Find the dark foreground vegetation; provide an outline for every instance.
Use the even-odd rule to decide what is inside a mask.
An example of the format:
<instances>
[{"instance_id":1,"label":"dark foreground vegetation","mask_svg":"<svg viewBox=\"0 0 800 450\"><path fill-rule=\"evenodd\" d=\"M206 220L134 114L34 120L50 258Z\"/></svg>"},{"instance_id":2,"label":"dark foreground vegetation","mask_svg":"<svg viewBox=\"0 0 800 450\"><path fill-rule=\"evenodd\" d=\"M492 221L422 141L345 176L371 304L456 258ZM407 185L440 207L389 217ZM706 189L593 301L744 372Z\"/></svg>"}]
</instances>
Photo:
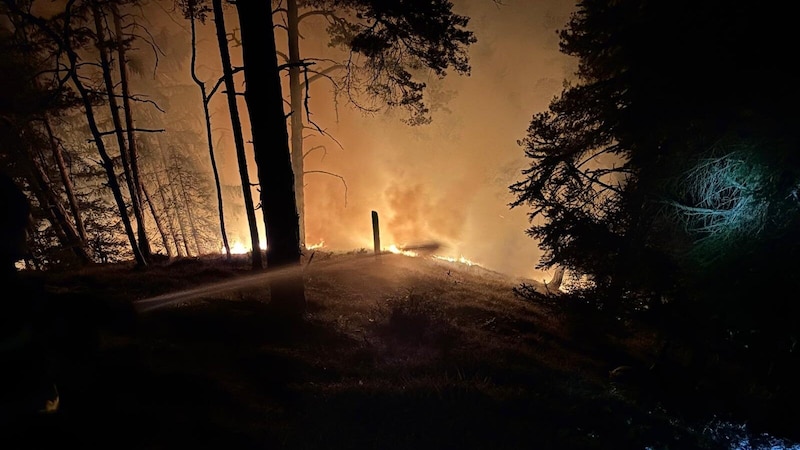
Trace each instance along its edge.
<instances>
[{"instance_id":1,"label":"dark foreground vegetation","mask_svg":"<svg viewBox=\"0 0 800 450\"><path fill-rule=\"evenodd\" d=\"M59 412L7 428L5 449L43 447L122 449L221 448L234 449L441 449L760 448L757 442L776 444L782 439L798 439L797 414L780 404L790 400L753 381L753 370L732 354L693 354L692 342L667 342L662 334L633 318L615 320L576 307L565 309L513 294L520 282L474 266L465 266L427 258L384 254L379 261L364 252L337 255L320 252L304 267L309 311L302 324L290 326L272 319L268 311L269 293L266 280L211 294L187 298L146 311L141 299L253 275L246 260L231 263L215 258L182 260L138 270L128 265L98 266L68 272L23 274L52 294L50 308L53 370L61 396Z\"/></svg>"}]
</instances>

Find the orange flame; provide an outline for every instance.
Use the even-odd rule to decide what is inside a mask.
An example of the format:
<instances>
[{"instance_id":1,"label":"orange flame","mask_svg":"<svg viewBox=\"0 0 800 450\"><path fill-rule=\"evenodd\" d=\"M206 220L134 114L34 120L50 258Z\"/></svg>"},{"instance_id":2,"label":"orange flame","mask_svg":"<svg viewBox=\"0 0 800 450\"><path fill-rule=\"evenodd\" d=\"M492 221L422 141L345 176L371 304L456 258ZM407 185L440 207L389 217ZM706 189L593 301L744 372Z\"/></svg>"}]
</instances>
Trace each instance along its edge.
<instances>
[{"instance_id":1,"label":"orange flame","mask_svg":"<svg viewBox=\"0 0 800 450\"><path fill-rule=\"evenodd\" d=\"M437 255L432 256L437 259L443 260L454 263L460 263L469 266L477 265L478 264L464 257L463 255L458 258L443 256Z\"/></svg>"},{"instance_id":2,"label":"orange flame","mask_svg":"<svg viewBox=\"0 0 800 450\"><path fill-rule=\"evenodd\" d=\"M397 254L401 254L406 256L415 257L419 256L419 254L415 252L407 250L403 250L400 246L399 248L396 244L391 244L386 250L392 253Z\"/></svg>"},{"instance_id":3,"label":"orange flame","mask_svg":"<svg viewBox=\"0 0 800 450\"><path fill-rule=\"evenodd\" d=\"M305 247L309 250L312 250L322 248L324 245L324 240L320 240L319 242L315 244L308 245Z\"/></svg>"},{"instance_id":4,"label":"orange flame","mask_svg":"<svg viewBox=\"0 0 800 450\"><path fill-rule=\"evenodd\" d=\"M233 244L229 243L231 254L237 254L237 255L250 253L251 249L251 246L248 246L243 243L238 241L234 241ZM266 243L262 241L260 244L260 247L262 250L266 250ZM220 253L225 254L226 252L225 248L223 245L220 250Z\"/></svg>"}]
</instances>

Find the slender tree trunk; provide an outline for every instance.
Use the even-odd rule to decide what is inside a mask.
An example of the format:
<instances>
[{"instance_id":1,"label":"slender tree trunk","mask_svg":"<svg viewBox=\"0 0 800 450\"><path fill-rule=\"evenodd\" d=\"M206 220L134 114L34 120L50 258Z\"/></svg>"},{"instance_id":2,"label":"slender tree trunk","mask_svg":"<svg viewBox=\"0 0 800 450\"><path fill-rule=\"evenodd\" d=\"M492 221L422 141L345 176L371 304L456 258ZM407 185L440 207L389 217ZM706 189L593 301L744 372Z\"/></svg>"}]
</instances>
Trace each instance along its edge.
<instances>
[{"instance_id":1,"label":"slender tree trunk","mask_svg":"<svg viewBox=\"0 0 800 450\"><path fill-rule=\"evenodd\" d=\"M149 259L151 252L149 241L146 230L142 202L142 182L139 171L138 150L136 143L133 115L133 111L131 106L126 51L126 45L123 41L123 33L120 15L115 2L109 2L113 18L116 37L117 56L120 74L120 85L122 93L123 109L125 117L125 127L127 134L127 148L130 159L130 174L131 181L128 186L133 186L131 193L132 204L137 223L137 230L138 242L145 259Z\"/></svg>"},{"instance_id":2,"label":"slender tree trunk","mask_svg":"<svg viewBox=\"0 0 800 450\"><path fill-rule=\"evenodd\" d=\"M242 181L243 196L249 227L252 246L252 266L254 270L260 270L264 267L257 224L249 174L247 166L243 132L237 103L236 92L233 77L233 70L229 52L222 5L222 0L212 0L217 39L220 52L224 81L232 125L240 176Z\"/></svg>"},{"instance_id":3,"label":"slender tree trunk","mask_svg":"<svg viewBox=\"0 0 800 450\"><path fill-rule=\"evenodd\" d=\"M82 84L76 73L72 78L73 83L79 86L79 88L90 127L91 132L101 158L101 165L105 169L108 181L108 185L116 202L124 228L126 235L129 240L136 264L141 267L148 265L139 248L130 219L127 213L124 199L116 175L113 162L108 153L102 141L102 136L97 126L88 92Z\"/></svg>"},{"instance_id":4,"label":"slender tree trunk","mask_svg":"<svg viewBox=\"0 0 800 450\"><path fill-rule=\"evenodd\" d=\"M219 216L220 232L222 239L227 261L231 261L232 257L225 224L223 199L219 174L215 157L209 107L209 97L206 91L205 83L199 79L196 73L197 50L196 41L196 21L193 13L190 18L192 41L191 76L200 89L204 114L207 142L214 179L215 183Z\"/></svg>"},{"instance_id":5,"label":"slender tree trunk","mask_svg":"<svg viewBox=\"0 0 800 450\"><path fill-rule=\"evenodd\" d=\"M236 4L239 14L246 88L245 95L250 118L255 158L261 190L261 202L267 237L267 264L270 269L297 267L297 270L286 271L288 275L270 280L271 306L276 314L292 319L299 319L304 316L306 305L302 270L300 266L301 250L299 236L299 225L288 133L274 36L271 3L258 0L239 0Z\"/></svg>"},{"instance_id":6,"label":"slender tree trunk","mask_svg":"<svg viewBox=\"0 0 800 450\"><path fill-rule=\"evenodd\" d=\"M159 158L162 169L156 171L156 181L159 187L158 190L168 221L167 221L170 233L175 250L175 254L179 257L186 256L180 245L181 239L179 235L178 226L176 226L176 220L180 225L180 217L177 208L177 200L174 196L173 180L169 177L170 169L162 140L164 139L158 138L158 150ZM164 183L159 175L163 173L168 177Z\"/></svg>"},{"instance_id":7,"label":"slender tree trunk","mask_svg":"<svg viewBox=\"0 0 800 450\"><path fill-rule=\"evenodd\" d=\"M560 288L563 282L564 272L565 274L565 268L562 266L557 266L557 267L551 280L545 283L546 289L550 292L557 292Z\"/></svg>"},{"instance_id":8,"label":"slender tree trunk","mask_svg":"<svg viewBox=\"0 0 800 450\"><path fill-rule=\"evenodd\" d=\"M135 196L135 189L132 185L129 166L127 160L126 146L122 132L122 128L111 76L111 72L106 49L107 43L104 35L101 12L98 5L93 3L93 12L97 36L97 46L100 56L103 76L108 94L108 100L110 108L123 163L123 168L131 196ZM147 262L136 239L121 190L117 182L113 162L107 153L102 139L102 135L94 122L93 111L91 121L93 125L92 134L100 150L109 179L109 186L116 186L112 189L115 195L123 221L126 227L126 233L130 233L129 238L132 242L132 246L137 264L141 266L146 266ZM73 68L73 81L83 86ZM85 93L84 104L89 103L88 92ZM136 217L137 223L141 223L141 215L139 211ZM134 213L137 214L137 210L134 206ZM77 56L74 62L77 66ZM87 108L87 115L90 114Z\"/></svg>"},{"instance_id":9,"label":"slender tree trunk","mask_svg":"<svg viewBox=\"0 0 800 450\"><path fill-rule=\"evenodd\" d=\"M61 180L64 187L72 218L83 246L86 247L87 239L87 234L71 179L68 174L61 147L53 132L52 127L46 115L43 120L50 144L54 161L58 169Z\"/></svg>"},{"instance_id":10,"label":"slender tree trunk","mask_svg":"<svg viewBox=\"0 0 800 450\"><path fill-rule=\"evenodd\" d=\"M305 232L304 175L303 148L303 131L304 127L303 118L304 109L303 104L303 89L300 78L301 62L299 43L299 24L297 0L287 0L287 27L290 101L291 111L291 158L294 177L294 186L298 216L299 237L301 249L305 248L306 243Z\"/></svg>"},{"instance_id":11,"label":"slender tree trunk","mask_svg":"<svg viewBox=\"0 0 800 450\"><path fill-rule=\"evenodd\" d=\"M172 174L167 184L170 190L170 194L173 201L174 209L180 234L180 241L183 246L186 256L188 257L193 256L189 248L185 221L184 217L185 213L185 208L179 208L177 206L181 197L178 193L178 188L176 185L180 180L175 178L175 174L182 170L177 162L177 155L171 153L168 160L165 161L165 173Z\"/></svg>"},{"instance_id":12,"label":"slender tree trunk","mask_svg":"<svg viewBox=\"0 0 800 450\"><path fill-rule=\"evenodd\" d=\"M172 241L175 248L175 253L178 257L183 256L178 242L178 238L173 217L172 217L170 204L165 194L167 187L162 184L158 175L156 175L157 191L164 207L164 213L167 218L167 224Z\"/></svg>"},{"instance_id":13,"label":"slender tree trunk","mask_svg":"<svg viewBox=\"0 0 800 450\"><path fill-rule=\"evenodd\" d=\"M142 191L143 195L142 199L149 205L150 212L154 219L155 224L162 240L162 244L166 252L169 259L173 259L174 255L169 245L169 241L160 216L158 213L146 187L142 183Z\"/></svg>"},{"instance_id":14,"label":"slender tree trunk","mask_svg":"<svg viewBox=\"0 0 800 450\"><path fill-rule=\"evenodd\" d=\"M184 174L183 170L177 171L179 180L180 193L188 224L189 231L194 242L196 253L198 256L203 254L193 212L192 213L191 201L186 189L187 183L183 175Z\"/></svg>"}]
</instances>

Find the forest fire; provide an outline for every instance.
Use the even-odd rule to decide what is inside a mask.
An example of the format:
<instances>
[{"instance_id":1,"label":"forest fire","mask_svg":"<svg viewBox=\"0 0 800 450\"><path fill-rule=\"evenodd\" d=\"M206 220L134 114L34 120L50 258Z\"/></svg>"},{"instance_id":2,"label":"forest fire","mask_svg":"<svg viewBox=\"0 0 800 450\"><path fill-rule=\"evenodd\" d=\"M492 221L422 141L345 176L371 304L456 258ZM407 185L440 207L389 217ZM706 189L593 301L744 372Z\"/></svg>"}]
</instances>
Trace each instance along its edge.
<instances>
[{"instance_id":1,"label":"forest fire","mask_svg":"<svg viewBox=\"0 0 800 450\"><path fill-rule=\"evenodd\" d=\"M407 256L414 257L418 257L419 255L418 253L411 250L406 250L400 247L399 247L395 244L391 244L386 250L392 253L397 254L401 254Z\"/></svg>"},{"instance_id":2,"label":"forest fire","mask_svg":"<svg viewBox=\"0 0 800 450\"><path fill-rule=\"evenodd\" d=\"M0 208L14 228L1 230L13 296L2 314L0 360L29 361L16 354L39 349L38 329L56 342L53 365L70 403L53 436L80 423L123 437L151 428L162 438L161 419L191 415L165 443L137 435L136 443L168 445L205 426L191 447L214 442L255 443L273 435L289 448L388 442L399 448L419 447L407 435L456 446L532 448L561 441L627 448L685 447L698 429L697 448L711 448L710 435L734 446L739 425L689 423L709 416L734 419L798 439L797 388L800 305L784 293L797 291L800 209L799 90L786 56L793 54L792 16L749 2L711 1L696 6L652 0L505 2L499 0L200 2L52 0L3 0L0 16L0 171L22 195ZM572 388L586 374L599 389L586 398L562 398L585 390ZM360 417L367 409L387 429L375 435ZM299 414L285 399L300 399L312 414ZM368 402L351 416L340 413L355 400ZM0 421L5 421L7 397L0 391ZM677 432L667 444L643 441ZM397 433L396 423L410 424L415 433ZM365 431L350 442L338 433ZM138 323L135 314L160 310ZM189 385L166 372L191 376ZM120 397L106 409L108 393ZM0 383L12 395L17 385Z\"/></svg>"},{"instance_id":3,"label":"forest fire","mask_svg":"<svg viewBox=\"0 0 800 450\"><path fill-rule=\"evenodd\" d=\"M433 255L434 258L454 263L458 263L470 266L476 265L476 263L464 257L463 255L458 258L442 256L438 255Z\"/></svg>"},{"instance_id":4,"label":"forest fire","mask_svg":"<svg viewBox=\"0 0 800 450\"><path fill-rule=\"evenodd\" d=\"M324 240L320 240L319 242L315 244L308 245L305 247L309 250L313 250L322 248L324 245Z\"/></svg>"},{"instance_id":5,"label":"forest fire","mask_svg":"<svg viewBox=\"0 0 800 450\"><path fill-rule=\"evenodd\" d=\"M438 244L435 243L429 244L413 246L398 246L395 244L390 245L386 250L392 253L413 257L418 257L440 247ZM466 258L462 255L457 258L455 257L434 254L429 256L434 259L455 263L462 264L469 266L477 265L478 264Z\"/></svg>"},{"instance_id":6,"label":"forest fire","mask_svg":"<svg viewBox=\"0 0 800 450\"><path fill-rule=\"evenodd\" d=\"M430 244L411 246L400 246L396 244L391 244L383 250L387 252L412 257L418 257L428 255L432 249L440 248L438 244ZM453 263L463 264L468 266L479 265L473 261L466 258L462 255L458 257L439 255L431 255L432 258ZM241 242L236 241L230 247L231 254L241 255L249 253L251 249ZM325 241L321 239L318 243L312 244L306 246L307 250L316 250L324 248ZM266 250L266 245L262 242L261 246L262 250ZM224 246L220 251L222 254L226 253Z\"/></svg>"},{"instance_id":7,"label":"forest fire","mask_svg":"<svg viewBox=\"0 0 800 450\"><path fill-rule=\"evenodd\" d=\"M237 241L230 245L230 254L241 255L250 253L251 247L241 242ZM260 244L260 248L263 250L266 250L266 243L262 241ZM225 254L226 250L223 245L220 250L220 254Z\"/></svg>"}]
</instances>

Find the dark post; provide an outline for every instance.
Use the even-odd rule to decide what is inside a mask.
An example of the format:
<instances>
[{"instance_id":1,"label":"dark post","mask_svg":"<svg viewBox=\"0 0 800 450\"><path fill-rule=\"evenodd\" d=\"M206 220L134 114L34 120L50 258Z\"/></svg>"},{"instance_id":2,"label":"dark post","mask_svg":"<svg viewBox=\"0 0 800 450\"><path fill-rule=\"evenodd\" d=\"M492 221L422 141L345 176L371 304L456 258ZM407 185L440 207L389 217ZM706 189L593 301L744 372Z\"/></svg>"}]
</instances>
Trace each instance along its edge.
<instances>
[{"instance_id":1,"label":"dark post","mask_svg":"<svg viewBox=\"0 0 800 450\"><path fill-rule=\"evenodd\" d=\"M378 214L376 211L372 211L371 216L372 214L373 241L374 239L374 252L376 256L380 255L381 249L380 242L380 238L379 223Z\"/></svg>"}]
</instances>

